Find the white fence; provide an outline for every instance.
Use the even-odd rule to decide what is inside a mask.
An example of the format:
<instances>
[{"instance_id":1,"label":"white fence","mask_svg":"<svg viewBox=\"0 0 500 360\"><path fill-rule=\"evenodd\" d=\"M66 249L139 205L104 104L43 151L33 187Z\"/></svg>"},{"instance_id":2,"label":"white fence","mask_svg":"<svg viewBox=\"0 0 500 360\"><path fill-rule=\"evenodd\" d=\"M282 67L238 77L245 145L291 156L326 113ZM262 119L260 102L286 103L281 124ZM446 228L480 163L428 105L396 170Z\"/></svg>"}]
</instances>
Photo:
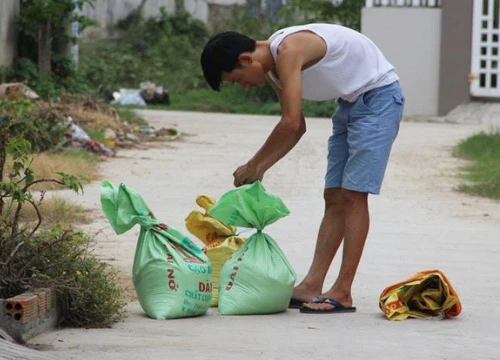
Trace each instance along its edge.
<instances>
[{"instance_id":1,"label":"white fence","mask_svg":"<svg viewBox=\"0 0 500 360\"><path fill-rule=\"evenodd\" d=\"M500 23L499 25L500 12L499 8L500 4L499 0L478 1L474 0L473 23L473 37L470 82L470 89L473 96L481 97L500 98Z\"/></svg>"},{"instance_id":2,"label":"white fence","mask_svg":"<svg viewBox=\"0 0 500 360\"><path fill-rule=\"evenodd\" d=\"M373 7L419 7L440 8L442 0L366 0L366 7L370 8Z\"/></svg>"}]
</instances>

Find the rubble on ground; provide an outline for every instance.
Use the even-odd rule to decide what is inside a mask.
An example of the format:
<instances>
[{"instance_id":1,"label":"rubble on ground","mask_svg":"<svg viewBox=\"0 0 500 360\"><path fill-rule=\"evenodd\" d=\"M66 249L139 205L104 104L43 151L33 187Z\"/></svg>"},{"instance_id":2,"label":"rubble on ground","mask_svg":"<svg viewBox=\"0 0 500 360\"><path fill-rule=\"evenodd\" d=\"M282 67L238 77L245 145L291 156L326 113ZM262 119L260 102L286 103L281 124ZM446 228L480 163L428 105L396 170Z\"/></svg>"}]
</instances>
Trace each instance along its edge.
<instances>
[{"instance_id":1,"label":"rubble on ground","mask_svg":"<svg viewBox=\"0 0 500 360\"><path fill-rule=\"evenodd\" d=\"M58 117L66 119L68 130L66 134L66 140L71 146L84 147L93 152L107 156L115 156L117 148L131 148L151 141L169 141L177 139L181 134L174 128L165 128L157 129L147 123L138 116L132 124L121 118L119 113L111 106L104 101L96 97L79 95L67 95L56 101L47 101L39 100L37 94L26 85L19 83L10 83L8 84L0 84L0 100L9 100L13 101L25 99L32 100L34 105L43 113L52 113ZM91 135L99 137L98 142Z\"/></svg>"},{"instance_id":2,"label":"rubble on ground","mask_svg":"<svg viewBox=\"0 0 500 360\"><path fill-rule=\"evenodd\" d=\"M16 83L6 83L0 84L0 100L20 100L24 99L33 100L39 99L39 95L26 85L22 83L14 82Z\"/></svg>"},{"instance_id":3,"label":"rubble on ground","mask_svg":"<svg viewBox=\"0 0 500 360\"><path fill-rule=\"evenodd\" d=\"M130 148L135 146L140 143L155 141L164 141L175 140L179 135L178 131L174 128L168 129L165 128L157 129L148 124L143 120L137 123L131 124L121 119L117 111L103 101L89 96L73 96L64 96L59 102L38 102L38 106L47 108L68 119L71 119L70 123L75 124L88 133L102 132L104 138L103 145L113 150L117 148Z\"/></svg>"}]
</instances>

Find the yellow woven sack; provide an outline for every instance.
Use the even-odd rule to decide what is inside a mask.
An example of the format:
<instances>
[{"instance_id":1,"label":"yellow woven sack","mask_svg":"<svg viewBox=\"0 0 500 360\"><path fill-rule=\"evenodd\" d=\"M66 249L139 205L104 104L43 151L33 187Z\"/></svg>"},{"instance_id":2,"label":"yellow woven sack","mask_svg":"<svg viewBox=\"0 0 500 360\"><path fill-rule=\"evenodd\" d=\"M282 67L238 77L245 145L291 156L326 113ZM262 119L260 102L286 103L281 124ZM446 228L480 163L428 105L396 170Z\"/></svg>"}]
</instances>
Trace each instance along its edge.
<instances>
[{"instance_id":1,"label":"yellow woven sack","mask_svg":"<svg viewBox=\"0 0 500 360\"><path fill-rule=\"evenodd\" d=\"M212 264L212 273L213 285L211 306L218 306L218 289L220 272L222 268L231 255L239 249L244 242L244 238L236 236L236 228L225 224L208 215L207 211L217 203L214 198L205 195L197 196L196 203L206 211L203 213L197 210L192 211L185 220L187 230L199 239L205 244L205 248L203 248Z\"/></svg>"},{"instance_id":2,"label":"yellow woven sack","mask_svg":"<svg viewBox=\"0 0 500 360\"><path fill-rule=\"evenodd\" d=\"M462 309L461 303L457 293L446 276L440 270L426 270L417 273L406 280L390 286L384 289L379 299L379 306L389 320L404 320L408 318L422 318L435 317L444 318L455 317L459 315Z\"/></svg>"}]
</instances>

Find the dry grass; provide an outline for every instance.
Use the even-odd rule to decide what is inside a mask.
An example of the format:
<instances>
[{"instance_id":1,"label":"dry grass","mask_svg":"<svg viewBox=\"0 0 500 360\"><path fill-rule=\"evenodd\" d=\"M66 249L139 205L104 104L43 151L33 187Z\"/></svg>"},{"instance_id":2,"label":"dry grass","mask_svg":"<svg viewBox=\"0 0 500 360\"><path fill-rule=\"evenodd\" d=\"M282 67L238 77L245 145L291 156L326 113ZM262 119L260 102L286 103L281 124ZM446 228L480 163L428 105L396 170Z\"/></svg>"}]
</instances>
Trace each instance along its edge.
<instances>
[{"instance_id":1,"label":"dry grass","mask_svg":"<svg viewBox=\"0 0 500 360\"><path fill-rule=\"evenodd\" d=\"M66 96L56 103L50 103L38 102L39 108L51 111L63 117L71 116L75 122L87 131L95 131L107 128L110 128L116 131L125 131L130 129L122 123L119 116L114 108L96 99L89 96Z\"/></svg>"},{"instance_id":2,"label":"dry grass","mask_svg":"<svg viewBox=\"0 0 500 360\"><path fill-rule=\"evenodd\" d=\"M39 210L41 214L44 227L45 226L52 226L58 224L66 225L79 224L88 224L93 222L88 210L79 205L58 197L54 197L52 198L43 200ZM37 216L33 206L27 206L22 213L22 219L25 221L37 221Z\"/></svg>"},{"instance_id":3,"label":"dry grass","mask_svg":"<svg viewBox=\"0 0 500 360\"><path fill-rule=\"evenodd\" d=\"M80 224L88 224L92 222L92 218L88 210L79 205L59 197L51 197L53 198L44 199L39 206L39 210L42 218L42 225L44 228L48 228L58 224L65 226ZM25 203L21 212L20 219L22 223L36 223L38 219L35 209L31 204ZM5 211L11 207L11 202L6 202L5 207ZM15 209L16 203L15 202L10 213L11 217Z\"/></svg>"},{"instance_id":4,"label":"dry grass","mask_svg":"<svg viewBox=\"0 0 500 360\"><path fill-rule=\"evenodd\" d=\"M57 173L62 172L73 175L82 175L89 181L99 179L97 159L83 150L81 151L71 151L51 154L47 153L34 154L33 167L36 178L59 179L60 177ZM63 189L63 187L55 183L40 183L33 186L31 190L35 191ZM8 158L6 165L6 175L12 170L12 159Z\"/></svg>"}]
</instances>

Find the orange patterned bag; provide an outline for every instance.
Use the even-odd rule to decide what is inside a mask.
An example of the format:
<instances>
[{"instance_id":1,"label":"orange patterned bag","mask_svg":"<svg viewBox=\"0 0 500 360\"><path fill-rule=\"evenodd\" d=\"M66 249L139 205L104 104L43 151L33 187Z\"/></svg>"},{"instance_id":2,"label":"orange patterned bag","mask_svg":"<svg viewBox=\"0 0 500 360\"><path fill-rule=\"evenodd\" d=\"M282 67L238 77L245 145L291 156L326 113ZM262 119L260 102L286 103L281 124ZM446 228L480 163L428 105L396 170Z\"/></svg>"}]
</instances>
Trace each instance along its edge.
<instances>
[{"instance_id":1,"label":"orange patterned bag","mask_svg":"<svg viewBox=\"0 0 500 360\"><path fill-rule=\"evenodd\" d=\"M415 274L406 280L390 286L383 290L380 296L379 302L379 306L389 320L404 320L408 318L449 317L454 317L460 314L462 308L460 300L456 292L447 278L440 270L426 270Z\"/></svg>"}]
</instances>

